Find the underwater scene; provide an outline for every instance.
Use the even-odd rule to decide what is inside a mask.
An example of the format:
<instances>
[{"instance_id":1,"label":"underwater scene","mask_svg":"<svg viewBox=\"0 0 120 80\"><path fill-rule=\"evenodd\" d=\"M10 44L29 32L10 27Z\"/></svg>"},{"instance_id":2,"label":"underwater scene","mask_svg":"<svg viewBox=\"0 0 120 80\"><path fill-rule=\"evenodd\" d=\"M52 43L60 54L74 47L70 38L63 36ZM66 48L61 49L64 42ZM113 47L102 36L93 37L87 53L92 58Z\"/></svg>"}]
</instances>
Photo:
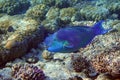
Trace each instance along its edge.
<instances>
[{"instance_id":1,"label":"underwater scene","mask_svg":"<svg viewBox=\"0 0 120 80\"><path fill-rule=\"evenodd\" d=\"M120 80L120 0L0 0L0 80Z\"/></svg>"}]
</instances>

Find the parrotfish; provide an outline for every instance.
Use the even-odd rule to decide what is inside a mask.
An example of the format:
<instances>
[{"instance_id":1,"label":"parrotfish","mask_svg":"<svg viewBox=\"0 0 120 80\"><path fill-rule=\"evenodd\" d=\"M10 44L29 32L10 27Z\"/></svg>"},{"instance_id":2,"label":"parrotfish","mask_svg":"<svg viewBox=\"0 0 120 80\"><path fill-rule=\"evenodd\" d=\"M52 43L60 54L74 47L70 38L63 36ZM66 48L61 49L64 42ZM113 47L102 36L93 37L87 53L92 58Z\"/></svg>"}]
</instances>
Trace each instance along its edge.
<instances>
[{"instance_id":1,"label":"parrotfish","mask_svg":"<svg viewBox=\"0 0 120 80\"><path fill-rule=\"evenodd\" d=\"M87 26L71 26L64 28L62 28L56 32L47 37L46 38L44 42L45 46L46 46L48 51L53 52L60 52L65 53L77 51L78 49L86 47L87 45L91 43L91 42L94 38L95 36L104 34L108 32L109 32L110 29L107 29L103 28L102 24L104 21L102 20L96 23L91 27Z\"/></svg>"}]
</instances>

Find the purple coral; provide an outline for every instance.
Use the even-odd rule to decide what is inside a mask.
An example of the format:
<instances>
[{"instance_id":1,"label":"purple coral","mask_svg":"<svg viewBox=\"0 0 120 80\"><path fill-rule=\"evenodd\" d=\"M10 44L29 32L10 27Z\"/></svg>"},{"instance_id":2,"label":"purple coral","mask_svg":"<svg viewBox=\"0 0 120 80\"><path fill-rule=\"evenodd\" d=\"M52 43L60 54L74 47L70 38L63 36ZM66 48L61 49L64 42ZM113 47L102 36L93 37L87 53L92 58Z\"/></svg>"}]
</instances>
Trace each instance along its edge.
<instances>
[{"instance_id":1,"label":"purple coral","mask_svg":"<svg viewBox=\"0 0 120 80\"><path fill-rule=\"evenodd\" d=\"M23 65L19 64L15 64L12 68L12 75L15 79L20 80L18 79L23 80L45 80L46 77L43 71L36 66L35 66L28 64Z\"/></svg>"},{"instance_id":2,"label":"purple coral","mask_svg":"<svg viewBox=\"0 0 120 80\"><path fill-rule=\"evenodd\" d=\"M34 71L34 72L32 76L36 76L31 80L44 80L45 79L45 75L41 69L37 69L39 68L37 66L33 67ZM29 80L30 80L30 79L29 78Z\"/></svg>"}]
</instances>

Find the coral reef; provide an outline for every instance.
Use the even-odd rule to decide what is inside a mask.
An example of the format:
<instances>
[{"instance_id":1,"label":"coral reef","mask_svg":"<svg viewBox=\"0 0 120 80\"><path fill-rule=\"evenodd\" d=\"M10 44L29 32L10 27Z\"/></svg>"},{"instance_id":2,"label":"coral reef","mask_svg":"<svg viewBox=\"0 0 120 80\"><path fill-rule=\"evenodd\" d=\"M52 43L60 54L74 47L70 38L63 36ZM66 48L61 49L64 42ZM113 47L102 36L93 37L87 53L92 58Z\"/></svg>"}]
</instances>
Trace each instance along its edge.
<instances>
[{"instance_id":1,"label":"coral reef","mask_svg":"<svg viewBox=\"0 0 120 80\"><path fill-rule=\"evenodd\" d=\"M46 50L44 52L43 50L42 57L46 60L48 60L53 59L53 54L52 54Z\"/></svg>"},{"instance_id":2,"label":"coral reef","mask_svg":"<svg viewBox=\"0 0 120 80\"><path fill-rule=\"evenodd\" d=\"M0 19L0 23L4 24L5 23L6 27L5 25L6 28L0 28L3 29L4 32L6 32L8 33L4 33L0 34L1 38L0 43L0 65L5 62L11 60L12 60L23 55L30 49L33 47L37 46L43 39L44 38L43 31L39 26L39 25L36 21L31 19L32 20L28 19L30 20L26 19L28 18L22 19L21 20L19 16L19 19L14 17L7 16L7 17L5 16L1 18ZM3 23L1 20L7 21L8 24L7 25L5 21L4 23ZM13 28L12 31L7 29L10 29L10 25ZM4 25L0 26L0 27L4 27ZM9 32L7 31L11 31ZM13 18L15 19L12 19Z\"/></svg>"},{"instance_id":3,"label":"coral reef","mask_svg":"<svg viewBox=\"0 0 120 80\"><path fill-rule=\"evenodd\" d=\"M36 57L32 56L33 57L28 57L26 58L26 62L31 63L36 63L40 60Z\"/></svg>"},{"instance_id":4,"label":"coral reef","mask_svg":"<svg viewBox=\"0 0 120 80\"><path fill-rule=\"evenodd\" d=\"M11 68L7 67L6 68L0 69L0 80L14 80L11 75L11 70L12 72Z\"/></svg>"},{"instance_id":5,"label":"coral reef","mask_svg":"<svg viewBox=\"0 0 120 80\"><path fill-rule=\"evenodd\" d=\"M119 52L120 48L120 44L119 43L117 47L113 47L112 49L105 51L104 52L100 54L95 56L92 60L92 64L95 69L99 72L104 73L108 72L110 74L115 77L120 77L120 57L119 59L120 55L119 57L120 50Z\"/></svg>"},{"instance_id":6,"label":"coral reef","mask_svg":"<svg viewBox=\"0 0 120 80\"><path fill-rule=\"evenodd\" d=\"M74 77L67 79L70 80L84 80L82 78L78 76L74 76Z\"/></svg>"},{"instance_id":7,"label":"coral reef","mask_svg":"<svg viewBox=\"0 0 120 80\"><path fill-rule=\"evenodd\" d=\"M120 80L120 0L65 0L0 0L0 80ZM75 52L69 53L53 53L46 51L43 43L41 43L45 37L61 28L71 25L72 26L92 26L97 21L102 19L106 21L101 25L106 29L112 28L113 29L106 34L95 37L93 41L88 45L84 48L82 48Z\"/></svg>"},{"instance_id":8,"label":"coral reef","mask_svg":"<svg viewBox=\"0 0 120 80\"><path fill-rule=\"evenodd\" d=\"M32 0L30 1L32 6L39 4L45 4L51 7L52 6L54 6L58 8L65 8L74 6L79 3L82 2L88 1L86 0Z\"/></svg>"},{"instance_id":9,"label":"coral reef","mask_svg":"<svg viewBox=\"0 0 120 80\"><path fill-rule=\"evenodd\" d=\"M55 6L59 8L64 8L69 6L69 1L67 0L31 0L31 5L33 6L37 4L43 4L47 5L51 7L51 6Z\"/></svg>"},{"instance_id":10,"label":"coral reef","mask_svg":"<svg viewBox=\"0 0 120 80\"><path fill-rule=\"evenodd\" d=\"M79 20L77 9L72 7L67 7L69 8L64 8L60 10L60 18L64 23L68 23L72 21L76 21Z\"/></svg>"},{"instance_id":11,"label":"coral reef","mask_svg":"<svg viewBox=\"0 0 120 80\"><path fill-rule=\"evenodd\" d=\"M120 34L118 32L115 32L111 33L109 35L99 36L99 38L96 38L91 45L87 47L82 50L81 48L80 50L80 54L84 54L81 56L85 56L88 58L86 59L90 61L93 68L99 73L107 73L115 77L119 77L120 73L119 69L120 67L120 58L119 60L120 54L119 56L120 50Z\"/></svg>"},{"instance_id":12,"label":"coral reef","mask_svg":"<svg viewBox=\"0 0 120 80\"><path fill-rule=\"evenodd\" d=\"M46 16L47 19L49 20L53 19L51 20L58 18L60 13L60 9L55 7L51 7L47 13Z\"/></svg>"},{"instance_id":13,"label":"coral reef","mask_svg":"<svg viewBox=\"0 0 120 80\"><path fill-rule=\"evenodd\" d=\"M80 14L84 19L89 20L97 20L106 19L109 15L110 14L108 9L102 6L95 6L89 5L85 7L84 7L80 10Z\"/></svg>"},{"instance_id":14,"label":"coral reef","mask_svg":"<svg viewBox=\"0 0 120 80\"><path fill-rule=\"evenodd\" d=\"M27 64L21 65L23 64L14 64L12 68L12 75L15 79L20 80L18 79L23 80L45 80L46 77L43 71L36 66L31 65Z\"/></svg>"},{"instance_id":15,"label":"coral reef","mask_svg":"<svg viewBox=\"0 0 120 80\"><path fill-rule=\"evenodd\" d=\"M69 4L70 1L66 0L55 0L55 6L59 8L66 8L70 6L70 2Z\"/></svg>"},{"instance_id":16,"label":"coral reef","mask_svg":"<svg viewBox=\"0 0 120 80\"><path fill-rule=\"evenodd\" d=\"M106 27L110 27L109 26L113 28L114 29L116 29L119 33L120 31L120 20L107 20L109 21L105 24L109 25Z\"/></svg>"},{"instance_id":17,"label":"coral reef","mask_svg":"<svg viewBox=\"0 0 120 80\"><path fill-rule=\"evenodd\" d=\"M16 0L18 1L14 0L1 0L0 3L0 13L6 13L11 15L15 15L16 14L25 12L29 7L30 6L30 2L27 0Z\"/></svg>"},{"instance_id":18,"label":"coral reef","mask_svg":"<svg viewBox=\"0 0 120 80\"><path fill-rule=\"evenodd\" d=\"M43 20L41 24L43 25L46 31L46 32L51 33L55 32L56 31L60 28L60 24L61 22L59 18L55 19L53 19L51 20L47 19Z\"/></svg>"},{"instance_id":19,"label":"coral reef","mask_svg":"<svg viewBox=\"0 0 120 80\"><path fill-rule=\"evenodd\" d=\"M118 0L114 0L116 1L109 0L109 2L106 0L101 0L103 1L99 0L96 2L97 7L98 6L100 5L106 7L108 9L110 9L108 10L112 12L110 13L114 13L114 12L119 14L120 8L120 1Z\"/></svg>"},{"instance_id":20,"label":"coral reef","mask_svg":"<svg viewBox=\"0 0 120 80\"><path fill-rule=\"evenodd\" d=\"M105 74L101 74L98 76L97 77L95 80L114 80L116 79L112 78L112 76Z\"/></svg>"},{"instance_id":21,"label":"coral reef","mask_svg":"<svg viewBox=\"0 0 120 80\"><path fill-rule=\"evenodd\" d=\"M86 58L86 60L90 62L90 66L94 69L91 70L93 70L95 69L96 70L95 73L97 70L97 73L107 73L113 76L114 77L119 77L120 73L119 68L120 70L120 57L119 59L120 55L120 33L115 31L116 32L109 32L109 33L104 35L98 36L92 41L92 43L85 48L81 48L78 53L80 54L80 57ZM107 21L103 24L104 28L108 28L112 27L117 29L119 26L119 20L109 20ZM80 24L82 23L77 23Z\"/></svg>"},{"instance_id":22,"label":"coral reef","mask_svg":"<svg viewBox=\"0 0 120 80\"><path fill-rule=\"evenodd\" d=\"M28 9L26 13L26 17L29 17L36 20L40 21L44 19L45 17L45 15L49 9L49 7L44 4L40 4L38 5L31 7L33 8Z\"/></svg>"},{"instance_id":23,"label":"coral reef","mask_svg":"<svg viewBox=\"0 0 120 80\"><path fill-rule=\"evenodd\" d=\"M89 65L88 61L84 58L79 55L72 55L71 58L71 64L73 68L76 72L80 72L88 67ZM83 62L84 62L84 63L83 64Z\"/></svg>"},{"instance_id":24,"label":"coral reef","mask_svg":"<svg viewBox=\"0 0 120 80\"><path fill-rule=\"evenodd\" d=\"M60 9L59 8L51 7L47 13L46 15L46 19L42 21L42 25L44 25L44 29L45 28L47 32L52 33L57 30L59 29L60 20L59 17L60 10L59 12Z\"/></svg>"},{"instance_id":25,"label":"coral reef","mask_svg":"<svg viewBox=\"0 0 120 80\"><path fill-rule=\"evenodd\" d=\"M95 80L115 80L112 76L105 74L100 74L100 76L99 74Z\"/></svg>"},{"instance_id":26,"label":"coral reef","mask_svg":"<svg viewBox=\"0 0 120 80\"><path fill-rule=\"evenodd\" d=\"M41 0L41 3L45 4L49 6L53 6L55 4L55 0Z\"/></svg>"}]
</instances>

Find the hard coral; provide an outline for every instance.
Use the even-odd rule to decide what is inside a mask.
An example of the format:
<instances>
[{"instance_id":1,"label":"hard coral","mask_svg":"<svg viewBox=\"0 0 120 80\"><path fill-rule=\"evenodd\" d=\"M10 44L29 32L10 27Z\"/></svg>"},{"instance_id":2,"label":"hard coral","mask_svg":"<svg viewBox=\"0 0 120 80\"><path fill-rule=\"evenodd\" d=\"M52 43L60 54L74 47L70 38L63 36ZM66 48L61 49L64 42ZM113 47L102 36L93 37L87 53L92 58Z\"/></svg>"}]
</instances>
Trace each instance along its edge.
<instances>
[{"instance_id":1,"label":"hard coral","mask_svg":"<svg viewBox=\"0 0 120 80\"><path fill-rule=\"evenodd\" d=\"M45 14L46 14L49 8L49 7L44 4L41 4L37 5L33 7L28 10L27 9L26 16L32 18L36 20L43 20L45 18Z\"/></svg>"},{"instance_id":2,"label":"hard coral","mask_svg":"<svg viewBox=\"0 0 120 80\"><path fill-rule=\"evenodd\" d=\"M60 18L64 23L68 23L72 21L79 20L78 13L76 8L68 7L69 8L64 8L60 10ZM76 18L76 16L77 16L77 17Z\"/></svg>"},{"instance_id":3,"label":"hard coral","mask_svg":"<svg viewBox=\"0 0 120 80\"><path fill-rule=\"evenodd\" d=\"M86 58L91 64L91 68L92 66L94 70L95 69L98 73L108 73L113 76L116 77L120 75L120 33L118 32L109 32L109 33L104 35L98 36L93 40L91 44L90 44L86 47L85 48L81 48L79 53L81 54L81 57L86 57ZM110 28L110 26L111 26L117 29L119 26L119 20L113 20L109 21L105 22L106 23L102 25L106 27L104 28Z\"/></svg>"},{"instance_id":4,"label":"hard coral","mask_svg":"<svg viewBox=\"0 0 120 80\"><path fill-rule=\"evenodd\" d=\"M18 1L14 0L1 0L0 3L0 12L2 13L6 13L12 15L14 15L20 13L25 12L25 10L27 10L29 8L30 4L28 0L16 0Z\"/></svg>"},{"instance_id":5,"label":"hard coral","mask_svg":"<svg viewBox=\"0 0 120 80\"><path fill-rule=\"evenodd\" d=\"M102 6L93 6L89 5L85 7L83 7L80 11L80 15L83 16L84 19L91 20L97 20L106 19L107 18L109 14L109 10L106 8Z\"/></svg>"},{"instance_id":6,"label":"hard coral","mask_svg":"<svg viewBox=\"0 0 120 80\"><path fill-rule=\"evenodd\" d=\"M69 6L69 2L70 2L72 1L64 0L31 0L32 7L33 6L39 4L44 4L50 6L50 7L55 6L59 8L64 8Z\"/></svg>"},{"instance_id":7,"label":"hard coral","mask_svg":"<svg viewBox=\"0 0 120 80\"><path fill-rule=\"evenodd\" d=\"M79 55L75 56L77 55L72 55L71 59L71 61L72 59L71 64L73 68L76 72L81 72L82 70L87 68L89 64L87 60Z\"/></svg>"},{"instance_id":8,"label":"hard coral","mask_svg":"<svg viewBox=\"0 0 120 80\"><path fill-rule=\"evenodd\" d=\"M97 71L101 73L106 73L106 72L110 74L114 77L120 77L120 55L119 57L120 49L120 44L118 44L117 48L116 46L111 49L107 50L100 54L95 56L92 60L92 64L93 66L96 70Z\"/></svg>"},{"instance_id":9,"label":"hard coral","mask_svg":"<svg viewBox=\"0 0 120 80\"><path fill-rule=\"evenodd\" d=\"M47 13L46 16L47 19L51 20L52 18L52 20L58 18L60 13L60 9L55 7L51 7Z\"/></svg>"},{"instance_id":10,"label":"hard coral","mask_svg":"<svg viewBox=\"0 0 120 80\"><path fill-rule=\"evenodd\" d=\"M15 79L20 80L18 79L25 80L45 80L46 76L45 78L45 75L41 69L40 69L36 66L35 66L28 64L23 65L21 64L15 64L12 68L12 75Z\"/></svg>"},{"instance_id":11,"label":"hard coral","mask_svg":"<svg viewBox=\"0 0 120 80\"><path fill-rule=\"evenodd\" d=\"M106 0L101 0L103 1L99 0L96 2L96 5L99 5L97 6L101 5L105 7L111 11L113 14L114 12L119 14L120 8L120 1L118 0L116 0L112 1L114 0L109 0L109 2Z\"/></svg>"},{"instance_id":12,"label":"hard coral","mask_svg":"<svg viewBox=\"0 0 120 80\"><path fill-rule=\"evenodd\" d=\"M59 16L60 10L59 8L51 7L47 13L46 15L46 19L42 21L42 25L44 25L44 29L45 28L47 32L52 32L52 33L57 30L58 30L60 22Z\"/></svg>"}]
</instances>

